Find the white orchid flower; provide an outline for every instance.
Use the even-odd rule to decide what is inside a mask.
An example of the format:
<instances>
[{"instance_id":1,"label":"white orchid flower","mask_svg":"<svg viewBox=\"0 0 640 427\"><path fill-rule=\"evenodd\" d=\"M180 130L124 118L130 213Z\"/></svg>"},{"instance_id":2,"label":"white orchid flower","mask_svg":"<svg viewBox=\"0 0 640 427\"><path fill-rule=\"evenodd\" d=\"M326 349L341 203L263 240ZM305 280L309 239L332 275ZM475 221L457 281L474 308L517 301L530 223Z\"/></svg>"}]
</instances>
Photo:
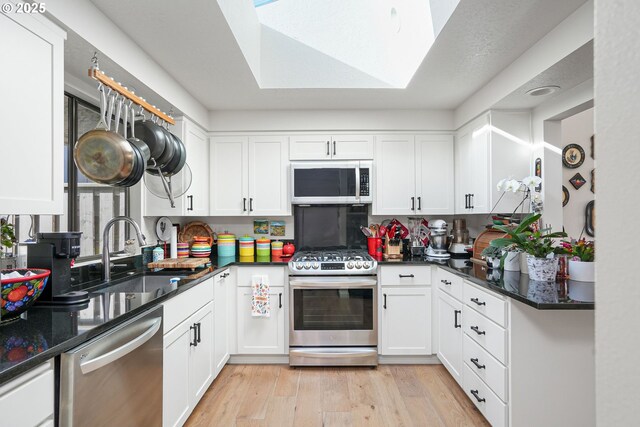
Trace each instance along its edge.
<instances>
[{"instance_id":1,"label":"white orchid flower","mask_svg":"<svg viewBox=\"0 0 640 427\"><path fill-rule=\"evenodd\" d=\"M507 178L503 178L505 179L500 180L497 185L497 191L503 191L506 183L507 182Z\"/></svg>"},{"instance_id":2,"label":"white orchid flower","mask_svg":"<svg viewBox=\"0 0 640 427\"><path fill-rule=\"evenodd\" d=\"M521 186L521 182L517 180L513 179L509 179L505 184L504 192L511 192L515 193L519 191Z\"/></svg>"},{"instance_id":3,"label":"white orchid flower","mask_svg":"<svg viewBox=\"0 0 640 427\"><path fill-rule=\"evenodd\" d=\"M541 202L542 200L542 196L540 192L533 191L531 195L531 198L533 202Z\"/></svg>"},{"instance_id":4,"label":"white orchid flower","mask_svg":"<svg viewBox=\"0 0 640 427\"><path fill-rule=\"evenodd\" d=\"M534 188L541 184L542 182L542 178L535 176L528 176L524 178L523 177L522 184L529 188Z\"/></svg>"}]
</instances>

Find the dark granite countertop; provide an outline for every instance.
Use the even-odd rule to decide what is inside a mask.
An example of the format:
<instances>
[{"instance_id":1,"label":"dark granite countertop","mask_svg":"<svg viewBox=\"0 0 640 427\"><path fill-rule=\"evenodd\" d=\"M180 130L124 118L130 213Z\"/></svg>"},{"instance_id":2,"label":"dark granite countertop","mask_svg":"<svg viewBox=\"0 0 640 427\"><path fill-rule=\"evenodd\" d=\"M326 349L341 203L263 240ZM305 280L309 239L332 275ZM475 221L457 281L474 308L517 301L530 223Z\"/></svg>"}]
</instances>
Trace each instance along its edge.
<instances>
[{"instance_id":1,"label":"dark granite countertop","mask_svg":"<svg viewBox=\"0 0 640 427\"><path fill-rule=\"evenodd\" d=\"M531 280L527 274L516 272L486 269L487 267L464 259L430 260L423 258L416 259L378 262L382 265L400 264L409 265L436 265L459 276L473 283L511 298L515 300L540 310L591 310L595 309L594 298L594 283L568 280L553 282L542 282Z\"/></svg>"}]
</instances>

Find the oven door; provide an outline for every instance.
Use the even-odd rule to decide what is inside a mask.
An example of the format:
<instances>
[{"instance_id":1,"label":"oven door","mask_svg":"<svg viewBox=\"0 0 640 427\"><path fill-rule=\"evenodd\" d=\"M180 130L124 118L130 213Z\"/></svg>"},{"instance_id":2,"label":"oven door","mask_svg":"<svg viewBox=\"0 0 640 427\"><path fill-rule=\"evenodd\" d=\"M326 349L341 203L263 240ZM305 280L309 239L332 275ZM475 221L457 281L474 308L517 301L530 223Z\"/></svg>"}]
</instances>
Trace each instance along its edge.
<instances>
[{"instance_id":1,"label":"oven door","mask_svg":"<svg viewBox=\"0 0 640 427\"><path fill-rule=\"evenodd\" d=\"M343 162L292 162L291 168L292 196L291 200L293 204L338 204L361 203L370 203L371 195L368 191L365 198L361 197L360 161L345 161Z\"/></svg>"},{"instance_id":2,"label":"oven door","mask_svg":"<svg viewBox=\"0 0 640 427\"><path fill-rule=\"evenodd\" d=\"M377 346L377 284L376 279L368 277L291 277L290 282L290 346Z\"/></svg>"}]
</instances>

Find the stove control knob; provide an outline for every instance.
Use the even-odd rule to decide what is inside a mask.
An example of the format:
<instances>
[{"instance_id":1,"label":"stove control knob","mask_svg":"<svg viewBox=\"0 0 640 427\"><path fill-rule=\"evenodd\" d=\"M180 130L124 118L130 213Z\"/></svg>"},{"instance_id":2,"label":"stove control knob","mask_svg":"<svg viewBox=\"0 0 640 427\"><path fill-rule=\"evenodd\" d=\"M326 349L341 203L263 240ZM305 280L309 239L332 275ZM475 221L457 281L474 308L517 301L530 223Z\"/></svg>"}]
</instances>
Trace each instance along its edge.
<instances>
[{"instance_id":1,"label":"stove control knob","mask_svg":"<svg viewBox=\"0 0 640 427\"><path fill-rule=\"evenodd\" d=\"M361 261L356 261L355 265L357 269L363 268L362 267L363 265Z\"/></svg>"},{"instance_id":2,"label":"stove control knob","mask_svg":"<svg viewBox=\"0 0 640 427\"><path fill-rule=\"evenodd\" d=\"M347 266L348 269L353 269L354 267L354 263L350 261L349 261L346 266Z\"/></svg>"},{"instance_id":3,"label":"stove control knob","mask_svg":"<svg viewBox=\"0 0 640 427\"><path fill-rule=\"evenodd\" d=\"M314 269L318 269L320 265L318 264L320 263L315 262L312 264L312 268Z\"/></svg>"},{"instance_id":4,"label":"stove control knob","mask_svg":"<svg viewBox=\"0 0 640 427\"><path fill-rule=\"evenodd\" d=\"M311 268L311 264L310 262L306 262L304 265L304 268L308 270L309 269Z\"/></svg>"},{"instance_id":5,"label":"stove control knob","mask_svg":"<svg viewBox=\"0 0 640 427\"><path fill-rule=\"evenodd\" d=\"M299 270L303 269L303 265L304 266L302 262L296 262L295 267L295 268Z\"/></svg>"},{"instance_id":6,"label":"stove control knob","mask_svg":"<svg viewBox=\"0 0 640 427\"><path fill-rule=\"evenodd\" d=\"M368 261L364 261L363 263L363 267L364 269L368 269L371 268L371 263Z\"/></svg>"}]
</instances>

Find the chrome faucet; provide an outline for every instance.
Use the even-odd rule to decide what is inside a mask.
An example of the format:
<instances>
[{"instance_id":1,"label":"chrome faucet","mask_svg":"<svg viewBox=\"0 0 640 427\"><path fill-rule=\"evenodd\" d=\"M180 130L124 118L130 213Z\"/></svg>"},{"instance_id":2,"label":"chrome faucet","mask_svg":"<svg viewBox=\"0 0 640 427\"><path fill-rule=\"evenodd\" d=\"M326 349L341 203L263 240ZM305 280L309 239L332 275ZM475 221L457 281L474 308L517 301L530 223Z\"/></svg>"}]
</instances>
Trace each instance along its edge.
<instances>
[{"instance_id":1,"label":"chrome faucet","mask_svg":"<svg viewBox=\"0 0 640 427\"><path fill-rule=\"evenodd\" d=\"M145 236L143 235L139 226L133 219L125 216L117 216L108 221L103 230L103 248L102 253L103 275L103 279L106 281L110 281L111 275L110 269L111 267L109 251L109 232L112 225L119 221L124 221L130 223L133 227L137 235L138 242L141 246L146 244Z\"/></svg>"}]
</instances>

